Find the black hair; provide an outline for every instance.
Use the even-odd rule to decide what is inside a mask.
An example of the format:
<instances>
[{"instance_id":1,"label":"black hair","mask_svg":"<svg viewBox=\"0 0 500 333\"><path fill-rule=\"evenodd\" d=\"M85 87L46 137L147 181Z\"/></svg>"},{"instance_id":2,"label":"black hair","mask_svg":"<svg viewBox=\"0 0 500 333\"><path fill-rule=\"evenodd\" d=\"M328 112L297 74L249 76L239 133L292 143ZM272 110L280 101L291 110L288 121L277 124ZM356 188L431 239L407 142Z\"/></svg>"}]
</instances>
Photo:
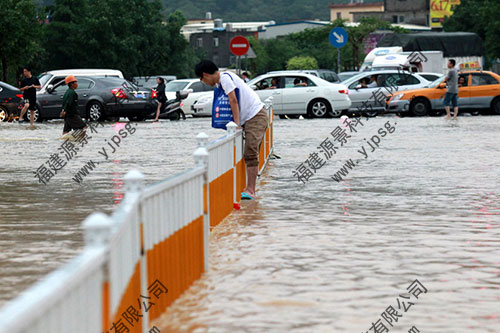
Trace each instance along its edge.
<instances>
[{"instance_id":1,"label":"black hair","mask_svg":"<svg viewBox=\"0 0 500 333\"><path fill-rule=\"evenodd\" d=\"M195 73L197 77L201 78L204 74L202 73L213 74L219 70L219 69L212 61L208 60L202 60L202 61L198 63L195 67Z\"/></svg>"},{"instance_id":2,"label":"black hair","mask_svg":"<svg viewBox=\"0 0 500 333\"><path fill-rule=\"evenodd\" d=\"M244 75L248 77L249 77L249 76L248 72L243 72L242 75Z\"/></svg>"},{"instance_id":3,"label":"black hair","mask_svg":"<svg viewBox=\"0 0 500 333\"><path fill-rule=\"evenodd\" d=\"M301 83L300 79L296 78L295 80L294 78L294 85L296 85L300 83Z\"/></svg>"},{"instance_id":4,"label":"black hair","mask_svg":"<svg viewBox=\"0 0 500 333\"><path fill-rule=\"evenodd\" d=\"M24 66L23 69L25 69L29 72L31 72L31 66Z\"/></svg>"},{"instance_id":5,"label":"black hair","mask_svg":"<svg viewBox=\"0 0 500 333\"><path fill-rule=\"evenodd\" d=\"M454 59L450 59L449 61L454 67L456 65L456 61Z\"/></svg>"},{"instance_id":6,"label":"black hair","mask_svg":"<svg viewBox=\"0 0 500 333\"><path fill-rule=\"evenodd\" d=\"M157 79L159 79L161 84L164 84L165 83L163 78L161 77L157 77Z\"/></svg>"}]
</instances>

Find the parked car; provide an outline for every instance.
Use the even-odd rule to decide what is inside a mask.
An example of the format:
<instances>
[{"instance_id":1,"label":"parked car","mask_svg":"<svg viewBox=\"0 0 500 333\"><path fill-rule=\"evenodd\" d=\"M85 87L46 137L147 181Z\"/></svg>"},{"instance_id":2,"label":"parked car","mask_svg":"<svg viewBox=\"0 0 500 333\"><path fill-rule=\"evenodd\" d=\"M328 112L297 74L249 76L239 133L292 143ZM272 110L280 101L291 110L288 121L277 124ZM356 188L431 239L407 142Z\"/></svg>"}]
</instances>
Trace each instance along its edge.
<instances>
[{"instance_id":1,"label":"parked car","mask_svg":"<svg viewBox=\"0 0 500 333\"><path fill-rule=\"evenodd\" d=\"M272 95L273 103L274 113L282 118L286 116L290 118L297 118L301 115L318 118L327 116L336 117L340 117L343 110L347 110L351 106L351 102L348 96L348 91L346 86L341 84L334 84L310 74L301 73L287 73L267 74L256 77L247 84L254 90L263 102ZM213 94L199 100L193 106L196 115L202 115L211 114Z\"/></svg>"},{"instance_id":2,"label":"parked car","mask_svg":"<svg viewBox=\"0 0 500 333\"><path fill-rule=\"evenodd\" d=\"M335 72L331 70L323 69L319 69L317 70L290 70L274 71L266 73L268 74L289 74L293 73L306 74L310 74L315 76L332 83L339 83L342 81L341 80Z\"/></svg>"},{"instance_id":3,"label":"parked car","mask_svg":"<svg viewBox=\"0 0 500 333\"><path fill-rule=\"evenodd\" d=\"M417 74L425 79L430 82L432 82L441 77L442 77L442 74L438 73L419 72L418 72L415 74Z\"/></svg>"},{"instance_id":4,"label":"parked car","mask_svg":"<svg viewBox=\"0 0 500 333\"><path fill-rule=\"evenodd\" d=\"M195 79L180 79L171 81L167 83L165 87L166 94L167 100L176 99L176 91L188 91L189 93L186 99L183 100L182 107L184 114L188 115L193 113L191 106L197 99L203 95L209 94L213 94L213 90L214 88L207 85L202 82L197 78Z\"/></svg>"},{"instance_id":5,"label":"parked car","mask_svg":"<svg viewBox=\"0 0 500 333\"><path fill-rule=\"evenodd\" d=\"M39 75L38 78L40 82L41 88L37 93L46 93L47 89L49 85L55 86L58 82L64 81L65 77L69 75L80 76L99 76L124 78L122 72L118 70L100 69L69 69L65 70L56 70L45 72Z\"/></svg>"},{"instance_id":6,"label":"parked car","mask_svg":"<svg viewBox=\"0 0 500 333\"><path fill-rule=\"evenodd\" d=\"M132 82L136 84L139 87L143 87L153 89L154 89L158 86L156 79L161 76L164 80L165 84L169 82L177 79L177 77L172 75L155 75L153 76L141 76L133 77Z\"/></svg>"},{"instance_id":7,"label":"parked car","mask_svg":"<svg viewBox=\"0 0 500 333\"><path fill-rule=\"evenodd\" d=\"M81 116L92 121L103 120L108 118L127 117L131 120L142 120L153 113L156 110L157 102L153 97L153 90L146 88L141 89L129 81L121 78L113 77L100 77L76 76L78 83L77 94L78 92L78 107ZM37 104L35 112L35 121L58 118L62 108L62 103L63 97L68 87L62 80L55 85L50 85L46 88L46 92L37 94ZM29 112L27 112L26 119L29 117Z\"/></svg>"},{"instance_id":8,"label":"parked car","mask_svg":"<svg viewBox=\"0 0 500 333\"><path fill-rule=\"evenodd\" d=\"M0 81L0 122L9 120L9 115L18 115L19 111L22 107L21 103L23 99L23 95L21 91L17 88L9 84Z\"/></svg>"},{"instance_id":9,"label":"parked car","mask_svg":"<svg viewBox=\"0 0 500 333\"><path fill-rule=\"evenodd\" d=\"M412 73L395 70L384 70L380 71L363 72L343 82L349 88L349 96L352 102L349 112L358 113L363 113L369 116L375 116L376 114L385 112L385 102L387 95L393 92L426 87L430 82L417 73ZM372 76L376 79L376 86L372 87L363 86L361 82L369 83Z\"/></svg>"},{"instance_id":10,"label":"parked car","mask_svg":"<svg viewBox=\"0 0 500 333\"><path fill-rule=\"evenodd\" d=\"M338 74L338 76L341 82L342 82L356 75L361 73L358 71L345 71L347 72L342 72Z\"/></svg>"},{"instance_id":11,"label":"parked car","mask_svg":"<svg viewBox=\"0 0 500 333\"><path fill-rule=\"evenodd\" d=\"M458 99L459 112L465 111L475 115L490 110L493 114L500 115L500 76L495 73L487 71L460 71L459 78L464 76L465 84L459 88ZM409 112L417 116L424 116L428 114L437 115L443 113L444 108L443 101L446 90L445 75L443 75L423 89L408 90L403 92L396 92L388 96L386 106L387 112L398 112L405 113Z\"/></svg>"}]
</instances>

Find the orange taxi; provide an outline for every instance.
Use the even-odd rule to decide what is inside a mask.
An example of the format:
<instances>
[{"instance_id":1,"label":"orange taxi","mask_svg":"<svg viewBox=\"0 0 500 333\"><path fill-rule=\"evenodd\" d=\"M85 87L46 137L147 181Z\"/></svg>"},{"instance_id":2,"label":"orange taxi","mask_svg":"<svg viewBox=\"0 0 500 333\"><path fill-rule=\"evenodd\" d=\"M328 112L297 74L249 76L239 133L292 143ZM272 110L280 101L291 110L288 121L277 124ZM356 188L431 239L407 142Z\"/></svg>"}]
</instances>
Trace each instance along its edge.
<instances>
[{"instance_id":1,"label":"orange taxi","mask_svg":"<svg viewBox=\"0 0 500 333\"><path fill-rule=\"evenodd\" d=\"M490 111L494 114L500 115L500 75L489 71L469 71L459 71L459 86L458 101L459 113L463 111L476 115L483 111ZM424 88L395 92L387 97L385 112L410 113L416 116L435 115L441 114L444 110L443 100L446 92L445 74Z\"/></svg>"}]
</instances>

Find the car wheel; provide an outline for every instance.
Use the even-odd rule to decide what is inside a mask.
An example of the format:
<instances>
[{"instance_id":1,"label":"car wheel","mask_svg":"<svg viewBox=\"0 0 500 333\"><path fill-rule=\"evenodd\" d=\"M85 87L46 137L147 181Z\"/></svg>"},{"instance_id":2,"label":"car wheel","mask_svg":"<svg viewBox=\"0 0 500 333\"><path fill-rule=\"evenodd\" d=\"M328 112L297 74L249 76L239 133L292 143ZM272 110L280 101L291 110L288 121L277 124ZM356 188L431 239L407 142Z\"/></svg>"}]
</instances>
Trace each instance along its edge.
<instances>
[{"instance_id":1,"label":"car wheel","mask_svg":"<svg viewBox=\"0 0 500 333\"><path fill-rule=\"evenodd\" d=\"M378 115L378 111L377 111L371 110L373 111L365 111L364 114L368 117L376 117Z\"/></svg>"},{"instance_id":2,"label":"car wheel","mask_svg":"<svg viewBox=\"0 0 500 333\"><path fill-rule=\"evenodd\" d=\"M100 121L104 119L104 110L102 104L97 101L93 101L88 104L87 110L89 121Z\"/></svg>"},{"instance_id":3,"label":"car wheel","mask_svg":"<svg viewBox=\"0 0 500 333\"><path fill-rule=\"evenodd\" d=\"M8 121L9 115L8 109L3 106L0 106L0 122Z\"/></svg>"},{"instance_id":4,"label":"car wheel","mask_svg":"<svg viewBox=\"0 0 500 333\"><path fill-rule=\"evenodd\" d=\"M479 116L480 115L480 111L471 111L470 114L472 116Z\"/></svg>"},{"instance_id":5,"label":"car wheel","mask_svg":"<svg viewBox=\"0 0 500 333\"><path fill-rule=\"evenodd\" d=\"M343 112L342 110L336 110L330 107L330 109L327 115L329 117L340 118Z\"/></svg>"},{"instance_id":6,"label":"car wheel","mask_svg":"<svg viewBox=\"0 0 500 333\"><path fill-rule=\"evenodd\" d=\"M320 99L316 99L318 100L314 100L309 104L308 108L308 112L312 117L316 118L320 118L325 117L328 113L332 112L331 107L327 101Z\"/></svg>"},{"instance_id":7,"label":"car wheel","mask_svg":"<svg viewBox=\"0 0 500 333\"><path fill-rule=\"evenodd\" d=\"M34 112L34 122L41 122L42 120L38 106L36 106ZM30 121L31 113L33 111L28 109L24 116L25 121Z\"/></svg>"},{"instance_id":8,"label":"car wheel","mask_svg":"<svg viewBox=\"0 0 500 333\"><path fill-rule=\"evenodd\" d=\"M498 97L492 102L492 106L491 108L494 114L500 115L500 97Z\"/></svg>"},{"instance_id":9,"label":"car wheel","mask_svg":"<svg viewBox=\"0 0 500 333\"><path fill-rule=\"evenodd\" d=\"M175 112L168 118L172 121L178 121L180 118L181 117L180 112Z\"/></svg>"},{"instance_id":10,"label":"car wheel","mask_svg":"<svg viewBox=\"0 0 500 333\"><path fill-rule=\"evenodd\" d=\"M129 121L143 121L145 118L145 116L141 115L137 115L135 116L128 116Z\"/></svg>"},{"instance_id":11,"label":"car wheel","mask_svg":"<svg viewBox=\"0 0 500 333\"><path fill-rule=\"evenodd\" d=\"M279 115L279 118L282 119L287 119L286 116L287 115Z\"/></svg>"},{"instance_id":12,"label":"car wheel","mask_svg":"<svg viewBox=\"0 0 500 333\"><path fill-rule=\"evenodd\" d=\"M429 114L430 108L428 101L424 99L420 98L411 102L410 107L411 112L416 116L420 117L421 116L425 116Z\"/></svg>"}]
</instances>

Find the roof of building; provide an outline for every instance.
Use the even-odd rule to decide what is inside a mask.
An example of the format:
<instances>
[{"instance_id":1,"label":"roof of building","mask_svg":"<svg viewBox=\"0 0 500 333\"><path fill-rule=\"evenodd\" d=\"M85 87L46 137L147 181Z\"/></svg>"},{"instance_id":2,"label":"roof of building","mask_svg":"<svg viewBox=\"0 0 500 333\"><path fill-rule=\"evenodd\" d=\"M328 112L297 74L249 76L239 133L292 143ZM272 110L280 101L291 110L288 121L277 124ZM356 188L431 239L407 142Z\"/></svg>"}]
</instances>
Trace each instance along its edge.
<instances>
[{"instance_id":1,"label":"roof of building","mask_svg":"<svg viewBox=\"0 0 500 333\"><path fill-rule=\"evenodd\" d=\"M345 1L340 0L336 2L329 5L329 8L341 8L362 7L384 6L384 1L376 0L365 0L361 3L351 3L349 0Z\"/></svg>"}]
</instances>

